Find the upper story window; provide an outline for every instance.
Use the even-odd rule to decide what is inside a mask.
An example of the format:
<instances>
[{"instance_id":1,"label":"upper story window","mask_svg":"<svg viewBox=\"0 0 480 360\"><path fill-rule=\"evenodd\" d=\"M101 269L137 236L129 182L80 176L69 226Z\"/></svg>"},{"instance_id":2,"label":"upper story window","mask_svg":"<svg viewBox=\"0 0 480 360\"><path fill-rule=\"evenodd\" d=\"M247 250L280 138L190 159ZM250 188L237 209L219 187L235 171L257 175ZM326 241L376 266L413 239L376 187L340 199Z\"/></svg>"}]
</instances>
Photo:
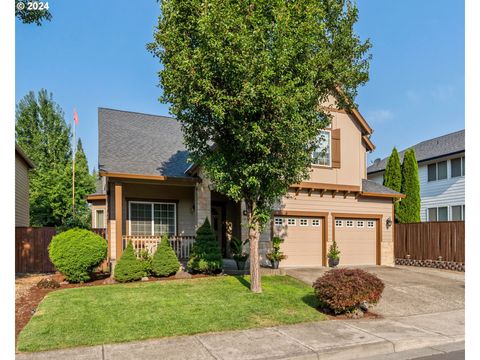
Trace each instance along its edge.
<instances>
[{"instance_id":1,"label":"upper story window","mask_svg":"<svg viewBox=\"0 0 480 360\"><path fill-rule=\"evenodd\" d=\"M317 147L312 154L312 163L315 164L325 166L331 166L331 132L328 130L322 130L317 138Z\"/></svg>"},{"instance_id":2,"label":"upper story window","mask_svg":"<svg viewBox=\"0 0 480 360\"><path fill-rule=\"evenodd\" d=\"M452 159L450 162L451 166L451 178L456 177L465 176L465 157L461 157L461 158Z\"/></svg>"},{"instance_id":3,"label":"upper story window","mask_svg":"<svg viewBox=\"0 0 480 360\"><path fill-rule=\"evenodd\" d=\"M429 182L433 181L442 180L447 178L447 161L443 161L441 162L430 164L428 166L428 180Z\"/></svg>"},{"instance_id":4,"label":"upper story window","mask_svg":"<svg viewBox=\"0 0 480 360\"><path fill-rule=\"evenodd\" d=\"M104 218L105 218L103 209L96 209L95 212L95 228L105 228L105 223Z\"/></svg>"}]
</instances>

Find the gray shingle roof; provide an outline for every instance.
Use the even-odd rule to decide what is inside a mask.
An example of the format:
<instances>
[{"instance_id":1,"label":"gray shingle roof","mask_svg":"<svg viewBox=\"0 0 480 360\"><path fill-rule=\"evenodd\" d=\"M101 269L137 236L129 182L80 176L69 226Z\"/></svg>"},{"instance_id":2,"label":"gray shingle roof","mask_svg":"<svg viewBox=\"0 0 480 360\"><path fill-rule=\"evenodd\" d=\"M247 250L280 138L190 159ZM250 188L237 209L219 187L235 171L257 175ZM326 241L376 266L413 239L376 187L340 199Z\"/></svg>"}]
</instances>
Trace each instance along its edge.
<instances>
[{"instance_id":1,"label":"gray shingle roof","mask_svg":"<svg viewBox=\"0 0 480 360\"><path fill-rule=\"evenodd\" d=\"M188 153L183 143L183 136L180 123L175 118L102 108L98 108L99 150L99 170L114 173L127 173L145 175L157 175L177 177L185 177L184 171L190 166L187 161Z\"/></svg>"},{"instance_id":2,"label":"gray shingle roof","mask_svg":"<svg viewBox=\"0 0 480 360\"><path fill-rule=\"evenodd\" d=\"M365 179L362 179L362 192L369 193L373 193L389 195L400 195L402 194L389 188L379 184L373 181Z\"/></svg>"},{"instance_id":3,"label":"gray shingle roof","mask_svg":"<svg viewBox=\"0 0 480 360\"><path fill-rule=\"evenodd\" d=\"M435 138L421 142L409 148L414 148L416 156L417 162L427 161L427 160L465 151L465 129ZM388 157L385 158L380 160L377 160L367 168L367 173L372 173L385 170ZM408 149L402 150L404 151L399 152L400 160L403 161L404 152Z\"/></svg>"}]
</instances>

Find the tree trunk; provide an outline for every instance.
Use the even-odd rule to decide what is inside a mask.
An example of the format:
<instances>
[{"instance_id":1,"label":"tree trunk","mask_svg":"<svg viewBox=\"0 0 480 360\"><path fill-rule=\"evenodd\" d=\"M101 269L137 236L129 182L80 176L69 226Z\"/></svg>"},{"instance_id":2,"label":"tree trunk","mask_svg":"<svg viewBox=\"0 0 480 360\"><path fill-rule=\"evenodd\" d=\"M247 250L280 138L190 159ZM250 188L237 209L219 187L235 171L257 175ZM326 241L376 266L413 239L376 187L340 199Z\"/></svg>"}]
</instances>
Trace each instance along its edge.
<instances>
[{"instance_id":1,"label":"tree trunk","mask_svg":"<svg viewBox=\"0 0 480 360\"><path fill-rule=\"evenodd\" d=\"M259 255L259 227L258 220L254 219L253 213L254 211L254 205L252 201L246 201L246 212L248 224L249 233L250 255L250 275L251 281L250 288L252 292L257 293L262 293L260 272Z\"/></svg>"}]
</instances>

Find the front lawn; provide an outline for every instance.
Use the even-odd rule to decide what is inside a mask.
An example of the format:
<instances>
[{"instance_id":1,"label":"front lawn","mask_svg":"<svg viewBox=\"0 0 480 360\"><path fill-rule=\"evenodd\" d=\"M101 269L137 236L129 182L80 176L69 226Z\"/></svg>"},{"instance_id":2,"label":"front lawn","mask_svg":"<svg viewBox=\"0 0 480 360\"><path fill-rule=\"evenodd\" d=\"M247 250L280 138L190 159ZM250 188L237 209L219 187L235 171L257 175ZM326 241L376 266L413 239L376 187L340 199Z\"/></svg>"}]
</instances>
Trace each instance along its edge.
<instances>
[{"instance_id":1,"label":"front lawn","mask_svg":"<svg viewBox=\"0 0 480 360\"><path fill-rule=\"evenodd\" d=\"M254 294L249 291L249 277L239 277L223 276L219 277L184 280L85 287L50 292L41 303L36 313L20 334L18 344L18 351L36 351L85 345L90 345L209 332L261 327L312 321L324 320L325 316L315 309L318 305L311 287L297 280L287 276L264 276L262 280L263 294Z\"/></svg>"}]
</instances>

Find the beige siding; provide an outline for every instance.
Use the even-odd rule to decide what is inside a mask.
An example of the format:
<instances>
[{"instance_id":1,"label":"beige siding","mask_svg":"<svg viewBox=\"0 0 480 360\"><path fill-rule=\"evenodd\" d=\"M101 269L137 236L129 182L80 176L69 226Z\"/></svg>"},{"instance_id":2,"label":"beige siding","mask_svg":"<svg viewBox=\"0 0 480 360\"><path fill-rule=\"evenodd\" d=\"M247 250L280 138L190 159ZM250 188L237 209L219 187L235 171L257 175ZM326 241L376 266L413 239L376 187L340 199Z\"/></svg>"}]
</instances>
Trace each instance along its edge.
<instances>
[{"instance_id":1,"label":"beige siding","mask_svg":"<svg viewBox=\"0 0 480 360\"><path fill-rule=\"evenodd\" d=\"M15 151L15 227L25 227L29 226L29 182L28 175L29 167L21 157Z\"/></svg>"},{"instance_id":2,"label":"beige siding","mask_svg":"<svg viewBox=\"0 0 480 360\"><path fill-rule=\"evenodd\" d=\"M105 200L96 200L91 202L91 214L92 228L98 228L98 224L96 222L96 211L99 210L103 210L104 212L104 226L106 229L107 220L106 207Z\"/></svg>"}]
</instances>

